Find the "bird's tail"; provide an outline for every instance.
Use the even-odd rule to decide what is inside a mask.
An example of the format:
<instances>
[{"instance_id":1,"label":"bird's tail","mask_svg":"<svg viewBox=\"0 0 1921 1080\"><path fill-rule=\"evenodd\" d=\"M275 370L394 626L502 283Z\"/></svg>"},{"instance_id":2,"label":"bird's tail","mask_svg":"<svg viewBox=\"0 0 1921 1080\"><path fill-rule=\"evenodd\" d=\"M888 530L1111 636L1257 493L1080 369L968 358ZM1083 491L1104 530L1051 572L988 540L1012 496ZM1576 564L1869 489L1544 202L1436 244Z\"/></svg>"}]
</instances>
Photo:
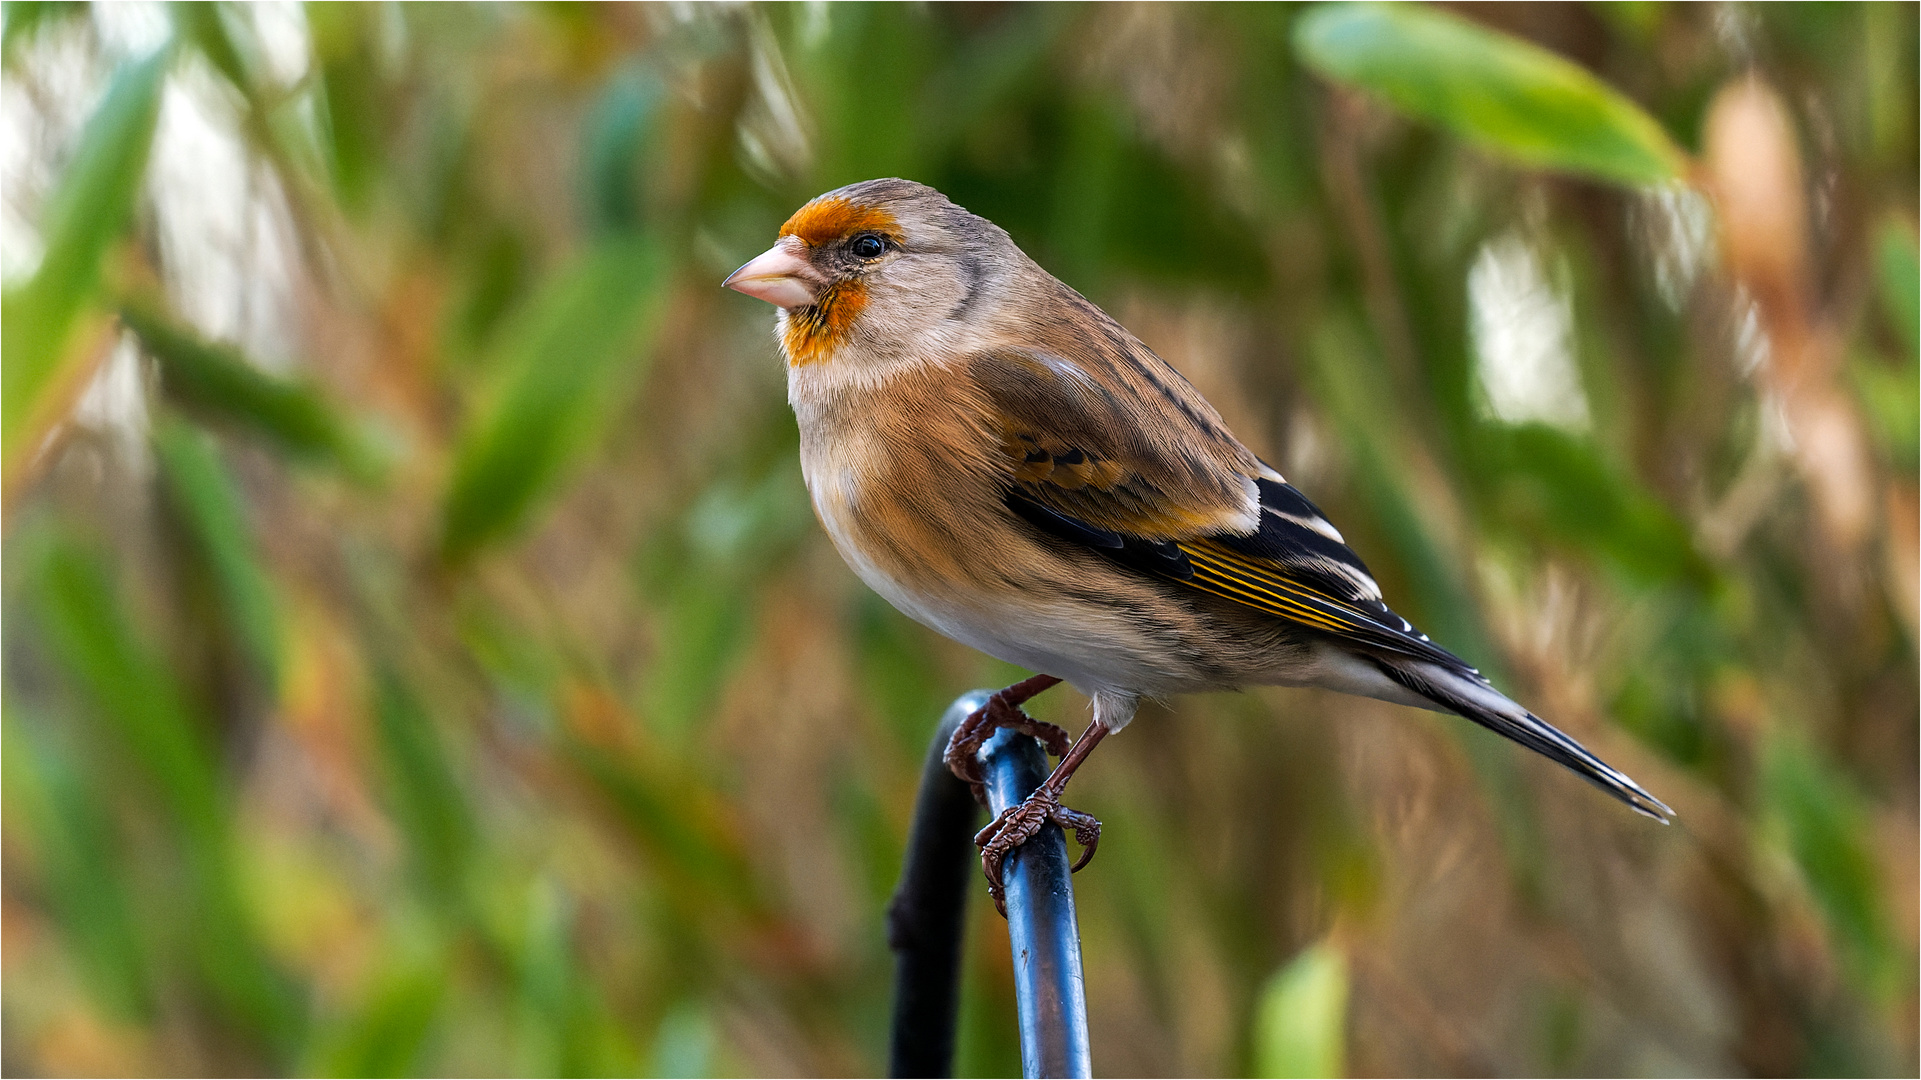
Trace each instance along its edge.
<instances>
[{"instance_id":1,"label":"bird's tail","mask_svg":"<svg viewBox=\"0 0 1921 1080\"><path fill-rule=\"evenodd\" d=\"M1674 812L1633 780L1601 760L1582 745L1500 693L1470 669L1457 671L1433 662L1402 657L1377 657L1376 663L1389 678L1404 687L1566 767L1639 812L1664 823L1670 823Z\"/></svg>"}]
</instances>

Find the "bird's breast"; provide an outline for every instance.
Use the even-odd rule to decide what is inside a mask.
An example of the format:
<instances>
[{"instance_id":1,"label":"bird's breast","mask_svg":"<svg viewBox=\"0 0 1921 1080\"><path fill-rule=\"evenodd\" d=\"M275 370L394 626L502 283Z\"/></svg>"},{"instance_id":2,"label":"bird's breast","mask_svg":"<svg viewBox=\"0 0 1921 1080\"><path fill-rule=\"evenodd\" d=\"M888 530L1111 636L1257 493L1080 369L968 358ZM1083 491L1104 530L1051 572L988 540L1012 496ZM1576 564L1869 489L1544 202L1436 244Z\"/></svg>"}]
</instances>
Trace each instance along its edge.
<instances>
[{"instance_id":1,"label":"bird's breast","mask_svg":"<svg viewBox=\"0 0 1921 1080\"><path fill-rule=\"evenodd\" d=\"M1192 615L1168 606L1153 583L1038 533L1003 503L1011 468L990 410L974 402L967 388L932 379L919 384L897 379L886 388L902 396L877 405L867 396L794 397L800 427L802 468L816 514L844 560L866 584L904 614L944 635L1016 665L1062 676L1088 693L1109 689L1158 693L1213 684L1189 657Z\"/></svg>"},{"instance_id":2,"label":"bird's breast","mask_svg":"<svg viewBox=\"0 0 1921 1080\"><path fill-rule=\"evenodd\" d=\"M802 467L817 516L844 557L863 579L888 594L877 579L886 578L911 591L936 592L968 585L981 575L981 542L990 542L996 522L998 482L975 444L981 438L962 417L924 408L917 419L904 421L894 412L856 409L837 417L810 419L802 412Z\"/></svg>"},{"instance_id":3,"label":"bird's breast","mask_svg":"<svg viewBox=\"0 0 1921 1080\"><path fill-rule=\"evenodd\" d=\"M1036 561L1042 554L1002 503L1007 468L998 433L970 391L929 368L888 379L884 385L828 399L795 397L803 470L816 514L845 561L870 587L914 619L974 645L978 636L964 625L998 621L1049 593L1038 586L1050 575Z\"/></svg>"}]
</instances>

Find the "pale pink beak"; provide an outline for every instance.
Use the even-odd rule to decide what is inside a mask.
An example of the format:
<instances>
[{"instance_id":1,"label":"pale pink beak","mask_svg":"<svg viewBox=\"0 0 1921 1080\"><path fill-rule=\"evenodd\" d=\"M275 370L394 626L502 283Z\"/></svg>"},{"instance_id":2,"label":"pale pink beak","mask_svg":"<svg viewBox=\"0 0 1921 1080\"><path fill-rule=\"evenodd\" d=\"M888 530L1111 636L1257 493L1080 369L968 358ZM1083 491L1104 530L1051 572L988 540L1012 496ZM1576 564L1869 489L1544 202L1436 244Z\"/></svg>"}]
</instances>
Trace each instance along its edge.
<instances>
[{"instance_id":1,"label":"pale pink beak","mask_svg":"<svg viewBox=\"0 0 1921 1080\"><path fill-rule=\"evenodd\" d=\"M826 283L818 272L794 251L802 243L793 237L785 237L770 249L739 268L723 282L723 286L783 308L805 307L813 304Z\"/></svg>"}]
</instances>

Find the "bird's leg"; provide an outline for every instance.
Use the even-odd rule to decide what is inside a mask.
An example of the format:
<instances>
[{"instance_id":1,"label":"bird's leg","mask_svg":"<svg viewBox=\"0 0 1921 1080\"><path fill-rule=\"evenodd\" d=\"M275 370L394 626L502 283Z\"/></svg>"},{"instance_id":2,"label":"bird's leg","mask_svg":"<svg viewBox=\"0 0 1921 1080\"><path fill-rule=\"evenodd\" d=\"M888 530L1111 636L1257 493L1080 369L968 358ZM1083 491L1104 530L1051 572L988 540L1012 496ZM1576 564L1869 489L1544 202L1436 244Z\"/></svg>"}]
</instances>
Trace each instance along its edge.
<instances>
[{"instance_id":1,"label":"bird's leg","mask_svg":"<svg viewBox=\"0 0 1921 1080\"><path fill-rule=\"evenodd\" d=\"M1011 728L1041 740L1052 756L1061 757L1068 752L1069 739L1066 731L1055 725L1034 720L1019 708L1026 701L1062 682L1058 677L1043 674L1034 676L994 693L982 707L971 714L957 727L944 752L944 760L950 771L970 785L978 801L987 805L977 754L985 741L999 728Z\"/></svg>"},{"instance_id":2,"label":"bird's leg","mask_svg":"<svg viewBox=\"0 0 1921 1080\"><path fill-rule=\"evenodd\" d=\"M1084 851L1072 868L1076 873L1092 859L1100 839L1101 823L1090 815L1067 808L1060 803L1060 795L1078 767L1110 730L1097 717L1067 752L1047 779L1022 802L1010 807L976 835L975 842L982 850L982 867L997 909L1005 917L1005 896L1001 870L1004 858L1032 837L1049 821L1073 832Z\"/></svg>"}]
</instances>

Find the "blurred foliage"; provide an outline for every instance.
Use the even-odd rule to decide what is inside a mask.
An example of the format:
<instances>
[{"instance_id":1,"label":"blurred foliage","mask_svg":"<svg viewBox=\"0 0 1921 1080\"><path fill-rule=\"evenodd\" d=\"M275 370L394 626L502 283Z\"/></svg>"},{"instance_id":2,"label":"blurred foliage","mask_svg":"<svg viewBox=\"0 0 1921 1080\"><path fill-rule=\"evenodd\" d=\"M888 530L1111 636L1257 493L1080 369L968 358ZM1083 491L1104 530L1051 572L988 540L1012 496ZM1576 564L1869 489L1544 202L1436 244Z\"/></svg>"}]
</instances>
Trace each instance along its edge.
<instances>
[{"instance_id":1,"label":"blurred foliage","mask_svg":"<svg viewBox=\"0 0 1921 1080\"><path fill-rule=\"evenodd\" d=\"M58 406L48 402L64 396L70 404L88 372L64 370L85 364L90 349L69 347L75 321L96 297L102 262L109 248L121 240L137 200L157 115L162 84L170 57L162 51L143 60L125 65L89 122L39 216L46 253L32 278L16 287L7 282L0 322L6 332L0 346L8 358L0 400L0 421L8 435L3 448L9 474L37 436L58 419Z\"/></svg>"},{"instance_id":2,"label":"blurred foliage","mask_svg":"<svg viewBox=\"0 0 1921 1080\"><path fill-rule=\"evenodd\" d=\"M1896 1074L1916 1071L1918 292L1914 5L263 5L7 3L4 28L4 610L4 1070L10 1073L861 1074L881 1069L891 969L882 930L925 738L954 695L1019 675L910 623L854 581L810 518L766 306L716 288L808 196L873 175L916 177L987 217L1184 370L1249 442L1327 508L1406 614L1676 806L1681 823L1663 831L1465 723L1329 694L1278 690L1157 705L1082 774L1076 803L1107 821L1102 857L1078 880L1097 1063L1115 1074ZM966 954L960 1073L1017 1071L1006 933L987 904L974 905ZM1085 705L1063 689L1036 708L1077 725Z\"/></svg>"},{"instance_id":3,"label":"blurred foliage","mask_svg":"<svg viewBox=\"0 0 1921 1080\"><path fill-rule=\"evenodd\" d=\"M316 389L262 372L233 347L202 341L149 304L133 301L120 307L121 322L155 363L162 389L171 404L193 414L209 427L233 426L271 442L282 456L291 461L317 461L340 467L351 475L365 475L374 469L370 450L357 444L338 412Z\"/></svg>"},{"instance_id":4,"label":"blurred foliage","mask_svg":"<svg viewBox=\"0 0 1921 1080\"><path fill-rule=\"evenodd\" d=\"M577 459L624 398L618 387L640 379L634 344L663 298L663 257L650 246L616 241L556 275L501 334L503 357L495 362L503 384L492 407L483 409L457 442L455 467L446 498L442 555L456 561L516 526L571 459Z\"/></svg>"},{"instance_id":5,"label":"blurred foliage","mask_svg":"<svg viewBox=\"0 0 1921 1080\"><path fill-rule=\"evenodd\" d=\"M1274 975L1261 996L1255 1021L1256 1075L1264 1077L1323 1077L1343 1075L1348 972L1344 955L1336 945L1322 942L1311 945Z\"/></svg>"},{"instance_id":6,"label":"blurred foliage","mask_svg":"<svg viewBox=\"0 0 1921 1080\"><path fill-rule=\"evenodd\" d=\"M1634 185L1652 185L1679 179L1684 160L1657 122L1578 65L1549 51L1429 7L1388 4L1322 5L1296 23L1295 44L1306 63L1332 77L1369 88L1411 113L1428 117L1528 163Z\"/></svg>"}]
</instances>

